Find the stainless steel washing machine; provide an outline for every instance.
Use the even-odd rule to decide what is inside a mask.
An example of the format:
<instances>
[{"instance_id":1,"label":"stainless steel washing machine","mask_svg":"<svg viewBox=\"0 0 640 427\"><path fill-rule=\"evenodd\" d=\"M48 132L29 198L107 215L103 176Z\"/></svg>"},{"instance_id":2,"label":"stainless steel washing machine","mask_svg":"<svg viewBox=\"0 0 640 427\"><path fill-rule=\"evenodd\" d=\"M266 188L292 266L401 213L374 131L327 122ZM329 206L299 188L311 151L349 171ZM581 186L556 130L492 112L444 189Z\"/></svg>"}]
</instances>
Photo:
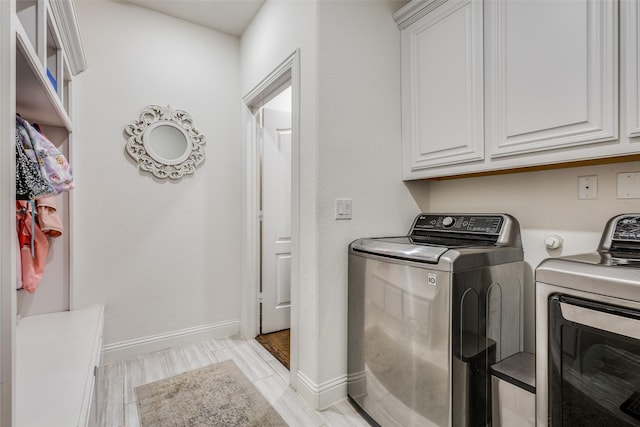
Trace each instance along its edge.
<instances>
[{"instance_id":1,"label":"stainless steel washing machine","mask_svg":"<svg viewBox=\"0 0 640 427\"><path fill-rule=\"evenodd\" d=\"M523 253L518 222L512 216L501 214L424 214L416 216L408 236L387 238L368 238L354 241L349 247L348 336L348 396L374 422L384 426L485 426L490 423L491 405L489 365L520 351L522 335L521 302L524 270Z\"/></svg>"},{"instance_id":2,"label":"stainless steel washing machine","mask_svg":"<svg viewBox=\"0 0 640 427\"><path fill-rule=\"evenodd\" d=\"M640 426L640 214L625 214L613 218L606 224L597 252L545 260L536 268L536 426L614 426L619 427Z\"/></svg>"}]
</instances>

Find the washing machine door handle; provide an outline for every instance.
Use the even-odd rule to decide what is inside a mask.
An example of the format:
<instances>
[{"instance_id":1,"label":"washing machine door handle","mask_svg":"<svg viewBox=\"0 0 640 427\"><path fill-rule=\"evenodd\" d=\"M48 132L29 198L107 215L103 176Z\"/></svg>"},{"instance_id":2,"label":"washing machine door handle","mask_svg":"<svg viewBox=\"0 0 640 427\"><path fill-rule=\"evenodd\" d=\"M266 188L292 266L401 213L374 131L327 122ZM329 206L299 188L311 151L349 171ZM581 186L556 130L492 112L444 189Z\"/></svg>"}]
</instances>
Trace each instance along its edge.
<instances>
[{"instance_id":1,"label":"washing machine door handle","mask_svg":"<svg viewBox=\"0 0 640 427\"><path fill-rule=\"evenodd\" d=\"M608 305L590 301L567 297L560 297L560 307L562 315L566 320L597 329L640 340L640 312L625 308Z\"/></svg>"}]
</instances>

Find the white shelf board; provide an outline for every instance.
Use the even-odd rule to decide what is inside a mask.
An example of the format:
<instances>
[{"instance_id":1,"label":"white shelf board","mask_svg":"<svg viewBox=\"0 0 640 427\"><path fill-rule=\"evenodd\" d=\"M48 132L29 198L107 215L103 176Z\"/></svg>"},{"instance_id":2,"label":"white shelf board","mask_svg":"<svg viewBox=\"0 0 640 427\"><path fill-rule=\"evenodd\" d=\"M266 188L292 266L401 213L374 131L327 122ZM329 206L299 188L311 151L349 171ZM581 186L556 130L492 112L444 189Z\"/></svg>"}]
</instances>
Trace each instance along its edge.
<instances>
[{"instance_id":1,"label":"white shelf board","mask_svg":"<svg viewBox=\"0 0 640 427\"><path fill-rule=\"evenodd\" d=\"M24 317L19 320L16 330L16 410L17 425L21 427L70 426L84 425L90 411L93 393L94 369L99 363L102 340L104 309L102 305L98 305L75 310Z\"/></svg>"}]
</instances>

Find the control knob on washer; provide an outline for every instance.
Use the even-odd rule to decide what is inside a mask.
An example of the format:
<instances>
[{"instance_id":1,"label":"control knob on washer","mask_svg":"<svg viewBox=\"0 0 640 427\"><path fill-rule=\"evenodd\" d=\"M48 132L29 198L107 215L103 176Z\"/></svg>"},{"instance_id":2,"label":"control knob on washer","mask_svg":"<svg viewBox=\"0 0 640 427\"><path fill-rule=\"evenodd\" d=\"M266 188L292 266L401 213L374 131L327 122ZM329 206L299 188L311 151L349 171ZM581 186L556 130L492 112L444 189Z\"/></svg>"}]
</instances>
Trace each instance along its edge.
<instances>
[{"instance_id":1,"label":"control knob on washer","mask_svg":"<svg viewBox=\"0 0 640 427\"><path fill-rule=\"evenodd\" d=\"M452 227L455 223L455 219L452 217L448 216L444 218L442 222L443 227L448 228Z\"/></svg>"}]
</instances>

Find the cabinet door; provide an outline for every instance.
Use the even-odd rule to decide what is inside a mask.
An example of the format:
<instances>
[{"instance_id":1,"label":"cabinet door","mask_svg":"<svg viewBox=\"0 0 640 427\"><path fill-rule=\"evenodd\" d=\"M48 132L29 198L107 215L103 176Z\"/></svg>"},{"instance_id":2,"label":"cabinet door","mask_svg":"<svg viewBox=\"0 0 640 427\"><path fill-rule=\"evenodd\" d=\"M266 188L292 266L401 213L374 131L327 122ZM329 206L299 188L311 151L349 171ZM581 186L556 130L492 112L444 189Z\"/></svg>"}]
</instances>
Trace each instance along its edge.
<instances>
[{"instance_id":1,"label":"cabinet door","mask_svg":"<svg viewBox=\"0 0 640 427\"><path fill-rule=\"evenodd\" d=\"M477 1L450 1L441 4L402 31L403 155L403 166L405 178L413 178L412 173L422 169L483 159L484 153L483 124L483 54L482 3Z\"/></svg>"},{"instance_id":2,"label":"cabinet door","mask_svg":"<svg viewBox=\"0 0 640 427\"><path fill-rule=\"evenodd\" d=\"M640 7L636 0L626 0L621 3L622 10L620 15L624 21L623 23L624 27L623 35L625 44L623 50L624 54L625 72L625 85L624 96L626 100L626 125L628 137L640 137L640 81L640 69L639 65L640 57Z\"/></svg>"},{"instance_id":3,"label":"cabinet door","mask_svg":"<svg viewBox=\"0 0 640 427\"><path fill-rule=\"evenodd\" d=\"M491 158L572 146L616 139L618 129L617 2L610 0L582 0L562 1L540 0L486 0L485 5L486 51L485 55L486 73L486 139Z\"/></svg>"}]
</instances>

